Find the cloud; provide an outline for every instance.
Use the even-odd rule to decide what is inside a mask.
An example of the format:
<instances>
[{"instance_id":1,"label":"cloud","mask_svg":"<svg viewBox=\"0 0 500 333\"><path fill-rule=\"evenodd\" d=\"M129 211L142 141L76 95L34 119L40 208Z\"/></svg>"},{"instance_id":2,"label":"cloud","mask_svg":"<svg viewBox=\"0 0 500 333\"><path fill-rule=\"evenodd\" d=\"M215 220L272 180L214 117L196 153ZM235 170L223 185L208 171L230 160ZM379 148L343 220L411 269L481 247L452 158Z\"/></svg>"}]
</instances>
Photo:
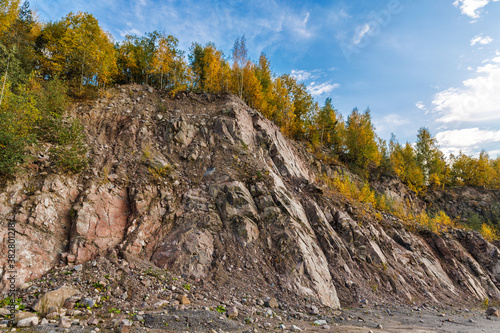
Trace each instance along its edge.
<instances>
[{"instance_id":1,"label":"cloud","mask_svg":"<svg viewBox=\"0 0 500 333\"><path fill-rule=\"evenodd\" d=\"M290 74L293 78L299 82L302 82L316 79L324 75L320 69L310 70L312 71L302 70L297 70L293 69Z\"/></svg>"},{"instance_id":2,"label":"cloud","mask_svg":"<svg viewBox=\"0 0 500 333\"><path fill-rule=\"evenodd\" d=\"M437 121L447 124L457 122L500 121L500 52L497 52L496 57L490 60L485 61L485 65L477 68L476 72L477 76L463 81L463 87L459 88L454 87L440 92L436 94L433 101L434 109L440 116Z\"/></svg>"},{"instance_id":3,"label":"cloud","mask_svg":"<svg viewBox=\"0 0 500 333\"><path fill-rule=\"evenodd\" d=\"M475 36L471 41L471 46L473 46L477 44L484 45L490 44L493 40L492 38L488 36L484 36L484 38L481 33L480 35Z\"/></svg>"},{"instance_id":4,"label":"cloud","mask_svg":"<svg viewBox=\"0 0 500 333\"><path fill-rule=\"evenodd\" d=\"M460 8L462 14L466 15L470 17L475 20L479 18L481 9L487 5L491 2L495 2L500 1L500 0L455 0L454 5L455 7Z\"/></svg>"},{"instance_id":5,"label":"cloud","mask_svg":"<svg viewBox=\"0 0 500 333\"><path fill-rule=\"evenodd\" d=\"M485 130L476 127L472 128L451 130L440 132L435 135L442 151L447 154L452 153L457 154L461 151L466 154L469 154L473 152L477 153L477 151L489 143L500 142L500 131L489 130Z\"/></svg>"},{"instance_id":6,"label":"cloud","mask_svg":"<svg viewBox=\"0 0 500 333\"><path fill-rule=\"evenodd\" d=\"M405 125L411 124L411 122L406 115L404 116L394 113L388 114L380 118L374 117L374 123L376 128L379 135L383 133L388 136L391 132L394 132L395 128Z\"/></svg>"},{"instance_id":7,"label":"cloud","mask_svg":"<svg viewBox=\"0 0 500 333\"><path fill-rule=\"evenodd\" d=\"M312 78L312 73L305 70L292 70L290 74L293 78L299 82L308 80L308 79Z\"/></svg>"},{"instance_id":8,"label":"cloud","mask_svg":"<svg viewBox=\"0 0 500 333\"><path fill-rule=\"evenodd\" d=\"M330 92L334 90L335 89L340 87L340 84L336 83L331 83L330 81L321 84L317 84L314 82L310 83L308 87L307 88L310 93L313 97L317 97Z\"/></svg>"},{"instance_id":9,"label":"cloud","mask_svg":"<svg viewBox=\"0 0 500 333\"><path fill-rule=\"evenodd\" d=\"M415 106L421 110L425 112L426 116L427 115L429 111L428 110L424 103L420 101L418 102L417 102Z\"/></svg>"},{"instance_id":10,"label":"cloud","mask_svg":"<svg viewBox=\"0 0 500 333\"><path fill-rule=\"evenodd\" d=\"M371 32L373 28L369 25L371 24L364 24L360 26L359 25L356 29L356 32L352 40L352 44L356 45L362 42L365 36Z\"/></svg>"}]
</instances>

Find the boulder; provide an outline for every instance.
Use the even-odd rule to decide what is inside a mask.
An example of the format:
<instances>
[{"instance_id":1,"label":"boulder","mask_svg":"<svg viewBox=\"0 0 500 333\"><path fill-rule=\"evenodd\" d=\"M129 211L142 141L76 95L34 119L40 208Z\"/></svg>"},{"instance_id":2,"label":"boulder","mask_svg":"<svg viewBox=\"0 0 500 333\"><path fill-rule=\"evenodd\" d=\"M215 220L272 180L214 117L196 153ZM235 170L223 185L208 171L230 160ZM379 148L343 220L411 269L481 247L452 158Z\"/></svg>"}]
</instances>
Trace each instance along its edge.
<instances>
[{"instance_id":1,"label":"boulder","mask_svg":"<svg viewBox=\"0 0 500 333\"><path fill-rule=\"evenodd\" d=\"M74 295L78 294L80 290L67 286L63 286L58 289L49 292L44 295L38 302L33 309L38 312L44 316L49 313L49 309L52 307L62 307L67 299Z\"/></svg>"},{"instance_id":2,"label":"boulder","mask_svg":"<svg viewBox=\"0 0 500 333\"><path fill-rule=\"evenodd\" d=\"M17 322L17 327L23 328L28 327L30 327L38 325L39 319L36 315L35 316L22 319Z\"/></svg>"}]
</instances>

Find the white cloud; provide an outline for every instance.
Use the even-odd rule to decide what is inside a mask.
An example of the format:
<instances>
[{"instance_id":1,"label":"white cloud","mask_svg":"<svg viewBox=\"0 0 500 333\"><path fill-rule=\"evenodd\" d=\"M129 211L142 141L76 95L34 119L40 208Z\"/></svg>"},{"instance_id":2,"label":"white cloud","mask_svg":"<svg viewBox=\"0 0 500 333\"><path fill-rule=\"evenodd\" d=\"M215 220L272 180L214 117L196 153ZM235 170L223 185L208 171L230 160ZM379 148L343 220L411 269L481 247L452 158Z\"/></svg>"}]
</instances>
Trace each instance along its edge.
<instances>
[{"instance_id":1,"label":"white cloud","mask_svg":"<svg viewBox=\"0 0 500 333\"><path fill-rule=\"evenodd\" d=\"M419 109L425 112L426 116L427 115L429 111L423 102L420 101L416 103L415 106Z\"/></svg>"},{"instance_id":2,"label":"white cloud","mask_svg":"<svg viewBox=\"0 0 500 333\"><path fill-rule=\"evenodd\" d=\"M483 130L476 127L474 128L470 128L454 130L443 131L436 134L436 138L440 144L447 146L466 147L475 146L487 142L500 142L500 131Z\"/></svg>"},{"instance_id":3,"label":"white cloud","mask_svg":"<svg viewBox=\"0 0 500 333\"><path fill-rule=\"evenodd\" d=\"M500 0L455 0L454 5L454 6L458 8L459 7L462 13L472 18L473 19L478 19L480 16L480 12L482 8L483 8L491 2L495 2L500 1Z\"/></svg>"},{"instance_id":4,"label":"white cloud","mask_svg":"<svg viewBox=\"0 0 500 333\"><path fill-rule=\"evenodd\" d=\"M457 154L461 151L466 154L475 153L489 143L496 142L500 142L500 131L483 130L476 127L474 128L470 128L444 131L436 134L436 138L442 151L446 154L451 154L449 153Z\"/></svg>"},{"instance_id":5,"label":"white cloud","mask_svg":"<svg viewBox=\"0 0 500 333\"><path fill-rule=\"evenodd\" d=\"M292 70L290 74L290 76L291 76L297 80L299 82L305 81L307 80L316 78L317 76L315 75L311 72L304 70Z\"/></svg>"},{"instance_id":6,"label":"white cloud","mask_svg":"<svg viewBox=\"0 0 500 333\"><path fill-rule=\"evenodd\" d=\"M402 116L398 114L390 114L383 117L382 122L385 125L391 127L397 127L402 125L409 124L410 122L407 118Z\"/></svg>"},{"instance_id":7,"label":"white cloud","mask_svg":"<svg viewBox=\"0 0 500 333\"><path fill-rule=\"evenodd\" d=\"M484 45L490 44L493 40L492 38L488 36L484 36L484 38L481 33L480 35L475 36L471 41L471 46L473 46L477 44Z\"/></svg>"},{"instance_id":8,"label":"white cloud","mask_svg":"<svg viewBox=\"0 0 500 333\"><path fill-rule=\"evenodd\" d=\"M370 24L366 24L359 26L356 28L356 32L352 40L352 44L356 45L362 42L365 36L371 32L372 30L372 26L371 28Z\"/></svg>"},{"instance_id":9,"label":"white cloud","mask_svg":"<svg viewBox=\"0 0 500 333\"><path fill-rule=\"evenodd\" d=\"M454 87L440 92L436 94L433 101L434 109L441 116L436 120L446 124L454 122L467 122L496 121L500 120L500 53L497 51L497 57L487 61L485 65L476 69L477 76L463 81L463 87L459 88Z\"/></svg>"},{"instance_id":10,"label":"white cloud","mask_svg":"<svg viewBox=\"0 0 500 333\"><path fill-rule=\"evenodd\" d=\"M341 86L337 83L326 82L321 84L316 84L315 82L311 82L307 88L312 96L315 97L322 96L320 95L328 93Z\"/></svg>"}]
</instances>

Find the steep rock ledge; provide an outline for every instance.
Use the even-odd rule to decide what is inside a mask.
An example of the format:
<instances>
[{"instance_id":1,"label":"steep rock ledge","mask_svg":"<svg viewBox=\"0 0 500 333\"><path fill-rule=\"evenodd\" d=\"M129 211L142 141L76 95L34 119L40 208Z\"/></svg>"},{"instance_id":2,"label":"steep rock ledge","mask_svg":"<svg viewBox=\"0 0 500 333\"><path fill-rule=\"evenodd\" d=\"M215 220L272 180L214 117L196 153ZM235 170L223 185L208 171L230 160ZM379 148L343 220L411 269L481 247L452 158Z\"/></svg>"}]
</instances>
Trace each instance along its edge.
<instances>
[{"instance_id":1,"label":"steep rock ledge","mask_svg":"<svg viewBox=\"0 0 500 333\"><path fill-rule=\"evenodd\" d=\"M6 288L7 221L17 221L17 285L38 278L60 263L81 263L115 250L124 258L138 257L198 281L213 281L222 289L238 284L257 287L264 285L290 295L300 295L334 308L357 304L366 300L374 302L473 302L485 299L500 300L500 256L498 247L486 241L475 232L455 231L442 235L409 232L396 217L383 213L381 218L369 213L363 215L348 202L325 195L316 174L328 168L297 144L286 139L274 124L233 96L181 93L173 99L136 84L111 90L109 96L88 105L76 105L73 111L85 126L92 163L88 171L78 176L61 175L54 172L45 175L26 173L7 185L0 194L1 237L4 241L0 258L2 289ZM398 181L373 184L379 192L388 194L395 200L408 201L416 212L426 206Z\"/></svg>"}]
</instances>

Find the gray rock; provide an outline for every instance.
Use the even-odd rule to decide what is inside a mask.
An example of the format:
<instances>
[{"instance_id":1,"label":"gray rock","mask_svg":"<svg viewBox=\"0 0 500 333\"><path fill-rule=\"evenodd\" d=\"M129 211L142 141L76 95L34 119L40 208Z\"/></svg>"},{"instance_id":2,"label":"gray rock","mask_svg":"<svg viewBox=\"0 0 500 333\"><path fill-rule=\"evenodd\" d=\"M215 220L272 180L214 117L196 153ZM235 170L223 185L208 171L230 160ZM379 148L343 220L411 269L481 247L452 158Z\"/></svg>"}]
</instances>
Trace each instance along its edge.
<instances>
[{"instance_id":1,"label":"gray rock","mask_svg":"<svg viewBox=\"0 0 500 333\"><path fill-rule=\"evenodd\" d=\"M279 305L277 300L275 299L277 298L268 298L270 299L266 299L266 301L264 303L265 306L271 308L278 308Z\"/></svg>"},{"instance_id":2,"label":"gray rock","mask_svg":"<svg viewBox=\"0 0 500 333\"><path fill-rule=\"evenodd\" d=\"M135 321L140 321L144 320L143 316L139 315L134 315L132 319Z\"/></svg>"},{"instance_id":3,"label":"gray rock","mask_svg":"<svg viewBox=\"0 0 500 333\"><path fill-rule=\"evenodd\" d=\"M489 316L500 317L500 310L494 307L491 307L486 310L486 315Z\"/></svg>"},{"instance_id":4,"label":"gray rock","mask_svg":"<svg viewBox=\"0 0 500 333\"><path fill-rule=\"evenodd\" d=\"M123 326L127 326L128 327L133 325L133 322L132 321L127 319L123 319L121 322L121 323Z\"/></svg>"},{"instance_id":5,"label":"gray rock","mask_svg":"<svg viewBox=\"0 0 500 333\"><path fill-rule=\"evenodd\" d=\"M317 320L312 323L317 326L322 326L327 324L326 320Z\"/></svg>"},{"instance_id":6,"label":"gray rock","mask_svg":"<svg viewBox=\"0 0 500 333\"><path fill-rule=\"evenodd\" d=\"M95 306L95 300L94 300L90 298L84 298L82 301L82 303L85 307L92 308Z\"/></svg>"},{"instance_id":7,"label":"gray rock","mask_svg":"<svg viewBox=\"0 0 500 333\"><path fill-rule=\"evenodd\" d=\"M227 316L230 318L234 318L238 317L239 312L238 311L237 307L233 306L234 307L230 307L227 311Z\"/></svg>"},{"instance_id":8,"label":"gray rock","mask_svg":"<svg viewBox=\"0 0 500 333\"><path fill-rule=\"evenodd\" d=\"M313 315L317 315L319 314L319 310L316 306L312 305L313 306L310 306L309 310L309 314Z\"/></svg>"},{"instance_id":9,"label":"gray rock","mask_svg":"<svg viewBox=\"0 0 500 333\"><path fill-rule=\"evenodd\" d=\"M14 323L17 323L22 320L34 317L38 317L36 313L28 312L17 312L15 315L14 319Z\"/></svg>"},{"instance_id":10,"label":"gray rock","mask_svg":"<svg viewBox=\"0 0 500 333\"><path fill-rule=\"evenodd\" d=\"M291 331L296 332L302 331L303 330L299 327L295 325L292 325L291 330Z\"/></svg>"},{"instance_id":11,"label":"gray rock","mask_svg":"<svg viewBox=\"0 0 500 333\"><path fill-rule=\"evenodd\" d=\"M271 316L272 318L274 314L272 310L270 309L268 309L268 310L264 312L264 316L270 318Z\"/></svg>"},{"instance_id":12,"label":"gray rock","mask_svg":"<svg viewBox=\"0 0 500 333\"><path fill-rule=\"evenodd\" d=\"M61 317L58 324L58 327L65 328L70 328L72 324L72 322L69 318L65 317Z\"/></svg>"},{"instance_id":13,"label":"gray rock","mask_svg":"<svg viewBox=\"0 0 500 333\"><path fill-rule=\"evenodd\" d=\"M36 316L34 317L30 317L22 319L17 322L17 327L23 328L24 327L30 327L38 325L39 321L38 317Z\"/></svg>"},{"instance_id":14,"label":"gray rock","mask_svg":"<svg viewBox=\"0 0 500 333\"><path fill-rule=\"evenodd\" d=\"M49 292L44 295L38 302L33 309L38 312L43 316L44 316L48 313L48 309L52 307L62 307L66 300L72 296L78 294L79 292L78 290L71 287L63 286L63 287Z\"/></svg>"},{"instance_id":15,"label":"gray rock","mask_svg":"<svg viewBox=\"0 0 500 333\"><path fill-rule=\"evenodd\" d=\"M216 169L214 166L213 168L211 168L207 169L203 175L203 177L207 177L210 176L215 173Z\"/></svg>"}]
</instances>

